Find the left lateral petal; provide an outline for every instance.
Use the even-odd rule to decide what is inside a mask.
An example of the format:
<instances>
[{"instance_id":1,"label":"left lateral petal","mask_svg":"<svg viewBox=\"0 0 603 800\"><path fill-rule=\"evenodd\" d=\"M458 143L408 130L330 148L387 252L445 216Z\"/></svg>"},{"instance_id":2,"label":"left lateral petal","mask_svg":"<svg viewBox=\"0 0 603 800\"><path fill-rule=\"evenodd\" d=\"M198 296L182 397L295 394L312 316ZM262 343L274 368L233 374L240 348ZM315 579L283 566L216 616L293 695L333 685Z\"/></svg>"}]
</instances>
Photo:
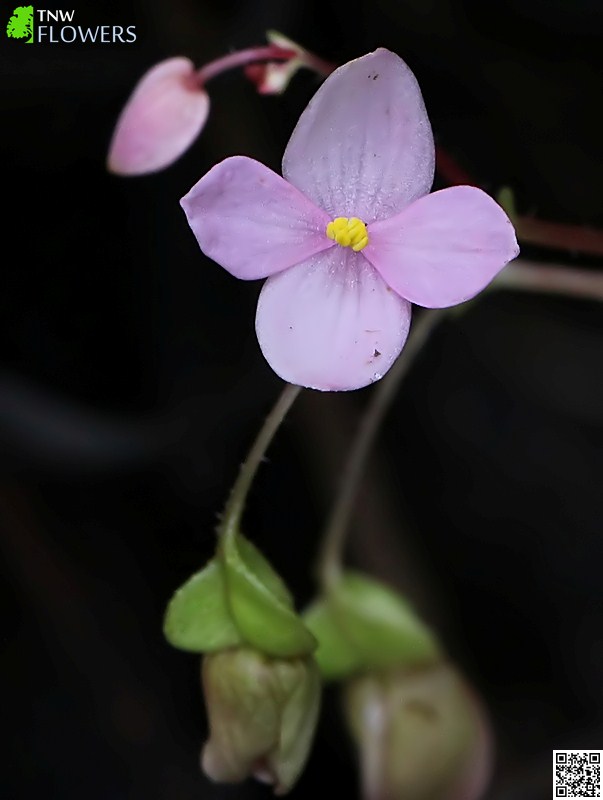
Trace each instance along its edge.
<instances>
[{"instance_id":1,"label":"left lateral petal","mask_svg":"<svg viewBox=\"0 0 603 800\"><path fill-rule=\"evenodd\" d=\"M181 203L191 227L203 252L235 276L244 279L254 279L266 277L298 263L322 250L334 246L325 233L330 218L293 186L259 162L246 157L239 156L226 159L214 167L182 198Z\"/></svg>"},{"instance_id":2,"label":"left lateral petal","mask_svg":"<svg viewBox=\"0 0 603 800\"><path fill-rule=\"evenodd\" d=\"M261 292L257 308L256 329L260 346L265 357L275 372L286 381L310 388L329 391L358 389L380 379L389 369L404 345L410 325L411 308L409 303L391 291L363 256L347 248L335 247L267 280Z\"/></svg>"},{"instance_id":3,"label":"left lateral petal","mask_svg":"<svg viewBox=\"0 0 603 800\"><path fill-rule=\"evenodd\" d=\"M484 192L474 187L456 186L439 191L417 200L398 215L375 223L369 227L369 244L363 249L363 254L379 272L389 286L401 296L421 306L432 308L448 307L468 300L484 289L501 269L519 253L514 228L503 209Z\"/></svg>"}]
</instances>

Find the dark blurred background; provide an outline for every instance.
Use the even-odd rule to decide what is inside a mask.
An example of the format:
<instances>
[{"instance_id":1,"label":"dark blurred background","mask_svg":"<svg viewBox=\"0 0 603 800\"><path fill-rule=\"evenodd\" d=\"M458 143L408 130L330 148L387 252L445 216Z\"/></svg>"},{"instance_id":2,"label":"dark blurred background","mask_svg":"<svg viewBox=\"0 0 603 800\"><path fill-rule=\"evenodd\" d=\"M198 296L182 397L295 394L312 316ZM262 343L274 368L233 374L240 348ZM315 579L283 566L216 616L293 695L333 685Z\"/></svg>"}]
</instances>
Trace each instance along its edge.
<instances>
[{"instance_id":1,"label":"dark blurred background","mask_svg":"<svg viewBox=\"0 0 603 800\"><path fill-rule=\"evenodd\" d=\"M598 0L509 0L501 2L446 0L373 0L349 6L330 0L200 0L75 3L79 23L136 24L139 39L132 45L25 45L1 37L3 248L0 302L0 494L1 598L5 621L0 639L6 764L0 777L1 797L118 800L268 797L265 787L214 787L198 772L198 752L206 732L196 658L170 649L161 636L162 613L171 592L212 553L215 522L244 451L281 387L256 345L253 322L259 283L238 282L201 255L177 200L219 159L244 152L278 170L284 145L319 79L301 73L283 98L261 98L239 72L225 75L211 83L212 114L201 138L175 166L154 176L125 180L105 172L105 157L114 122L136 80L153 62L183 54L201 64L230 50L262 42L265 29L274 27L327 59L341 63L383 45L406 59L419 80L438 141L490 192L511 185L520 211L556 221L603 227L601 138L602 8ZM498 759L490 800L549 798L551 750L603 747L603 612L601 512L603 405L601 308L596 302L499 292L480 299L462 318L447 322L434 335L391 411L358 506L349 556L411 595L485 699L497 731ZM346 396L305 392L270 452L247 509L246 532L264 549L304 603L310 599L318 533L334 494L345 452L373 388ZM333 785L340 796L357 797L354 755L339 718L337 690L328 690L315 750L292 799ZM524 246L523 256L597 269L594 258Z\"/></svg>"}]
</instances>

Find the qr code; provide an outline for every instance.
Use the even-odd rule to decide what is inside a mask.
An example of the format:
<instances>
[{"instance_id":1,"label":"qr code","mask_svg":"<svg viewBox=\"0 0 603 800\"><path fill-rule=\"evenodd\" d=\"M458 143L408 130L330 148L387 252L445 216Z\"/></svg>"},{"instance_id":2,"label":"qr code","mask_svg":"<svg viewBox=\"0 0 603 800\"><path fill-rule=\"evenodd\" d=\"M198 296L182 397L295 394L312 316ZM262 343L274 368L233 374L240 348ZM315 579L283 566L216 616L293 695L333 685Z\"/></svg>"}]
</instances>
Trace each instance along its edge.
<instances>
[{"instance_id":1,"label":"qr code","mask_svg":"<svg viewBox=\"0 0 603 800\"><path fill-rule=\"evenodd\" d=\"M596 798L601 797L601 758L603 750L584 750L578 751L574 750L562 751L554 750L553 755L553 768L554 798Z\"/></svg>"}]
</instances>

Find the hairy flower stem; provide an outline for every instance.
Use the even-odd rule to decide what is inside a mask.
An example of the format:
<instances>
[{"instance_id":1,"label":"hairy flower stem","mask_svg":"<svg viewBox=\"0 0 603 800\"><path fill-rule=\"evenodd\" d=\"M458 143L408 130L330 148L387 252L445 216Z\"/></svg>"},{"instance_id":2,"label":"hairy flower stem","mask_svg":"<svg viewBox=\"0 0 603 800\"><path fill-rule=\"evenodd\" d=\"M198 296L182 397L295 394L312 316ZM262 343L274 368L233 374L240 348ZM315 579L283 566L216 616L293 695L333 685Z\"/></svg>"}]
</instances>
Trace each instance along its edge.
<instances>
[{"instance_id":1,"label":"hairy flower stem","mask_svg":"<svg viewBox=\"0 0 603 800\"><path fill-rule=\"evenodd\" d=\"M401 383L408 373L417 356L433 330L446 315L449 309L426 311L414 326L408 341L395 364L381 381L373 394L352 447L343 471L341 487L326 525L318 569L321 586L325 591L333 587L340 577L342 568L342 553L346 534L356 494L367 458L379 428L390 405L396 394Z\"/></svg>"},{"instance_id":2,"label":"hairy flower stem","mask_svg":"<svg viewBox=\"0 0 603 800\"><path fill-rule=\"evenodd\" d=\"M246 65L257 61L274 60L278 60L287 61L297 55L295 51L272 45L245 49L217 59L205 65L195 73L195 78L199 86L204 86L207 81L227 70Z\"/></svg>"},{"instance_id":3,"label":"hairy flower stem","mask_svg":"<svg viewBox=\"0 0 603 800\"><path fill-rule=\"evenodd\" d=\"M402 382L408 373L416 357L434 329L447 314L454 315L465 312L471 304L467 303L451 309L427 311L415 326L401 355L374 392L353 444L343 471L341 487L326 525L318 569L322 589L327 590L334 585L341 575L344 542L355 498L367 458L383 419ZM581 270L562 265L540 265L521 258L506 267L487 290L488 292L503 289L536 292L603 301L603 275L598 271Z\"/></svg>"},{"instance_id":4,"label":"hairy flower stem","mask_svg":"<svg viewBox=\"0 0 603 800\"><path fill-rule=\"evenodd\" d=\"M275 405L267 417L241 467L226 504L218 530L218 534L223 545L232 540L237 534L246 499L259 466L263 459L267 449L293 403L301 391L301 387L287 383Z\"/></svg>"}]
</instances>

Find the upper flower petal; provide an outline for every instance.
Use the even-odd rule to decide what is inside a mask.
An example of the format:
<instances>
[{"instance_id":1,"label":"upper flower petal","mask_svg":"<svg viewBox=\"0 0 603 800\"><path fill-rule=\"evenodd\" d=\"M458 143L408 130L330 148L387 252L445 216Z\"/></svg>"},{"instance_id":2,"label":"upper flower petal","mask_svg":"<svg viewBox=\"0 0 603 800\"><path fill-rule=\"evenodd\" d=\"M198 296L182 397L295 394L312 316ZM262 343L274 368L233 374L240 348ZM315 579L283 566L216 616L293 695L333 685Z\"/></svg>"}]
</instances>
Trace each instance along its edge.
<instances>
[{"instance_id":1,"label":"upper flower petal","mask_svg":"<svg viewBox=\"0 0 603 800\"><path fill-rule=\"evenodd\" d=\"M416 304L431 308L448 307L470 299L482 290L508 262L517 256L519 251L513 226L502 208L482 190L468 186L455 186L431 194L418 200L395 217L377 222L369 227L369 243L362 252L398 294Z\"/></svg>"},{"instance_id":2,"label":"upper flower petal","mask_svg":"<svg viewBox=\"0 0 603 800\"><path fill-rule=\"evenodd\" d=\"M192 143L203 127L209 112L209 97L203 89L195 85L194 78L195 67L189 59L177 57L160 62L141 78L121 114L115 129L108 156L108 167L110 171L123 175L133 175L149 173L166 167L178 158Z\"/></svg>"},{"instance_id":3,"label":"upper flower petal","mask_svg":"<svg viewBox=\"0 0 603 800\"><path fill-rule=\"evenodd\" d=\"M260 346L267 361L277 374L292 383L324 391L357 389L381 378L391 366L403 347L410 324L410 304L391 291L362 255L347 248L335 247L267 280L261 292L257 308L256 329Z\"/></svg>"},{"instance_id":4,"label":"upper flower petal","mask_svg":"<svg viewBox=\"0 0 603 800\"><path fill-rule=\"evenodd\" d=\"M391 216L431 189L434 173L434 146L431 128L417 81L408 66L394 53L383 48L342 66L329 76L301 116L288 144L283 160L283 176L333 216L357 216L367 223Z\"/></svg>"},{"instance_id":5,"label":"upper flower petal","mask_svg":"<svg viewBox=\"0 0 603 800\"><path fill-rule=\"evenodd\" d=\"M189 223L203 252L237 277L244 279L254 279L268 276L300 262L312 255L334 245L325 235L329 217L293 186L259 162L242 155L226 159L214 167L198 181L181 201Z\"/></svg>"}]
</instances>

